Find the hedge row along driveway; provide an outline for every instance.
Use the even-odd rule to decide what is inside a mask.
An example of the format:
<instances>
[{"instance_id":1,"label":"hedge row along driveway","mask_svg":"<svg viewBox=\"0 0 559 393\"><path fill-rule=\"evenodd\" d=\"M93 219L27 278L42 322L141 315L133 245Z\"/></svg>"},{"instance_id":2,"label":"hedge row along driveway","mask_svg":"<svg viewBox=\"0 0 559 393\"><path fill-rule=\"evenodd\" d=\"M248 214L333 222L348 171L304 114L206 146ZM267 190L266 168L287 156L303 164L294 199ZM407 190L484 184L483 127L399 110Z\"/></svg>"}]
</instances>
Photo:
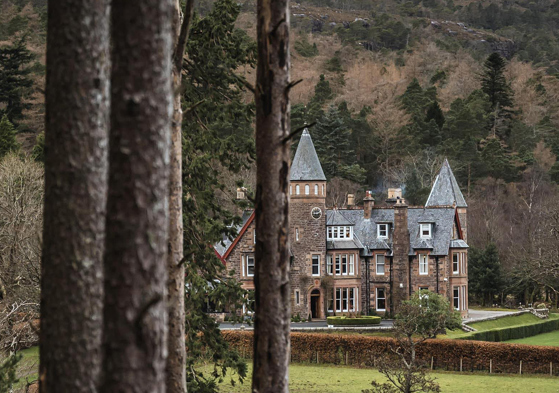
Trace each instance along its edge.
<instances>
[{"instance_id":1,"label":"hedge row along driveway","mask_svg":"<svg viewBox=\"0 0 559 393\"><path fill-rule=\"evenodd\" d=\"M454 371L484 371L496 373L518 373L543 374L559 376L559 347L543 347L526 345L460 340L445 340L435 339L426 341L418 346L418 357L427 366L433 365L434 369ZM374 367L379 358L390 351L390 347L395 347L396 342L393 338L350 335L291 333L291 358L293 362L303 362L356 365L362 367ZM253 332L231 331L221 332L229 344L245 357L250 357L252 353Z\"/></svg>"}]
</instances>

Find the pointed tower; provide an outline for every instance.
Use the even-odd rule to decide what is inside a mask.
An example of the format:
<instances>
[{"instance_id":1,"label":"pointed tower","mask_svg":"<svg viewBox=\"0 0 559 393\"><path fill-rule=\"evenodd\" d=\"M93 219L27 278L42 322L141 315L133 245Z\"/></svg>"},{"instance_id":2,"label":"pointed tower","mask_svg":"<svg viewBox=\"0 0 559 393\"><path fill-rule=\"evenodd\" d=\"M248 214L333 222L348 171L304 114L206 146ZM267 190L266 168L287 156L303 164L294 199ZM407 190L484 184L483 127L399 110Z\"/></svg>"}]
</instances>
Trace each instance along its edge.
<instances>
[{"instance_id":1,"label":"pointed tower","mask_svg":"<svg viewBox=\"0 0 559 393\"><path fill-rule=\"evenodd\" d=\"M467 243L467 204L451 169L447 159L446 158L436 178L425 206L427 207L444 206L455 206L457 211L461 226L464 239Z\"/></svg>"},{"instance_id":2,"label":"pointed tower","mask_svg":"<svg viewBox=\"0 0 559 393\"><path fill-rule=\"evenodd\" d=\"M291 272L292 312L304 318L324 318L325 298L320 282L326 271L326 211L325 207L326 191L326 179L315 149L309 132L305 128L299 143L291 166L290 185L290 227L292 251L293 256Z\"/></svg>"}]
</instances>

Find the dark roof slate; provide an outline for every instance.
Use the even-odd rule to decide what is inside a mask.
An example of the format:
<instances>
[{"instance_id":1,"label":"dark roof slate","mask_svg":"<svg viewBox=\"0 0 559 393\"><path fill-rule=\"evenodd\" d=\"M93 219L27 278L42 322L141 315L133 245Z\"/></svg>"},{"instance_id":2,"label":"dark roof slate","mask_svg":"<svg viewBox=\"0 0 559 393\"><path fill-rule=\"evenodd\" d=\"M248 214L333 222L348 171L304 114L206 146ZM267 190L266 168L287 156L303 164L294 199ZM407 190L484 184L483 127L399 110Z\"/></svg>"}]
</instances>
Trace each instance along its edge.
<instances>
[{"instance_id":1,"label":"dark roof slate","mask_svg":"<svg viewBox=\"0 0 559 393\"><path fill-rule=\"evenodd\" d=\"M327 211L327 221L326 225L332 226L336 225L343 226L353 226L354 224L355 223L351 222L343 215L336 209L332 210Z\"/></svg>"},{"instance_id":2,"label":"dark roof slate","mask_svg":"<svg viewBox=\"0 0 559 393\"><path fill-rule=\"evenodd\" d=\"M449 208L409 208L408 213L408 227L410 235L410 253L415 254L414 249L425 248L432 249L432 255L448 255L449 248L454 224L455 208L447 207ZM419 223L423 223L428 222L432 223L431 234L431 239L420 239L420 228Z\"/></svg>"},{"instance_id":3,"label":"dark roof slate","mask_svg":"<svg viewBox=\"0 0 559 393\"><path fill-rule=\"evenodd\" d=\"M455 202L457 207L467 207L466 202L448 162L446 158L436 178L425 206L427 207L440 206L452 206Z\"/></svg>"},{"instance_id":4,"label":"dark roof slate","mask_svg":"<svg viewBox=\"0 0 559 393\"><path fill-rule=\"evenodd\" d=\"M294 157L292 163L290 181L325 181L326 179L309 132L306 128L301 137Z\"/></svg>"}]
</instances>

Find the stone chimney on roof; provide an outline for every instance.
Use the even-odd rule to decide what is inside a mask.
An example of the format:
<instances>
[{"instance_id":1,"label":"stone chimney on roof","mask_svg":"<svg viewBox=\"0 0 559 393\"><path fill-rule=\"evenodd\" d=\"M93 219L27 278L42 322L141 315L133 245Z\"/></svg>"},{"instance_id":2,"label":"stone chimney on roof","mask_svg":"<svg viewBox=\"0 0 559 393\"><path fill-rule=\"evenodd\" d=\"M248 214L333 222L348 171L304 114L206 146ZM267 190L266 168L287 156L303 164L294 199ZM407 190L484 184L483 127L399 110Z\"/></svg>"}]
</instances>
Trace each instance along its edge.
<instances>
[{"instance_id":1,"label":"stone chimney on roof","mask_svg":"<svg viewBox=\"0 0 559 393\"><path fill-rule=\"evenodd\" d=\"M374 205L374 199L372 196L371 191L366 191L366 195L363 201L364 203L364 219L369 220L371 217L372 213L372 209Z\"/></svg>"}]
</instances>

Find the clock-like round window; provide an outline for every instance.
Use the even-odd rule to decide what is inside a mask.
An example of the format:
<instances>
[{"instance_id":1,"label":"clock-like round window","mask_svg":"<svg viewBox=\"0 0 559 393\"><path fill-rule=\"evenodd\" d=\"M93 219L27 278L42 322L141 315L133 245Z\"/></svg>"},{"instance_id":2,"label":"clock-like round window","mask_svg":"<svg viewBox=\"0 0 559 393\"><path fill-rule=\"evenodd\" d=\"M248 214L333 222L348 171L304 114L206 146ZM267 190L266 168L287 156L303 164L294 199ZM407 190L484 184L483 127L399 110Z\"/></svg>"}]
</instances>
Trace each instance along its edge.
<instances>
[{"instance_id":1,"label":"clock-like round window","mask_svg":"<svg viewBox=\"0 0 559 393\"><path fill-rule=\"evenodd\" d=\"M314 207L311 212L312 217L315 219L319 219L321 217L322 213L321 209L318 207Z\"/></svg>"}]
</instances>

